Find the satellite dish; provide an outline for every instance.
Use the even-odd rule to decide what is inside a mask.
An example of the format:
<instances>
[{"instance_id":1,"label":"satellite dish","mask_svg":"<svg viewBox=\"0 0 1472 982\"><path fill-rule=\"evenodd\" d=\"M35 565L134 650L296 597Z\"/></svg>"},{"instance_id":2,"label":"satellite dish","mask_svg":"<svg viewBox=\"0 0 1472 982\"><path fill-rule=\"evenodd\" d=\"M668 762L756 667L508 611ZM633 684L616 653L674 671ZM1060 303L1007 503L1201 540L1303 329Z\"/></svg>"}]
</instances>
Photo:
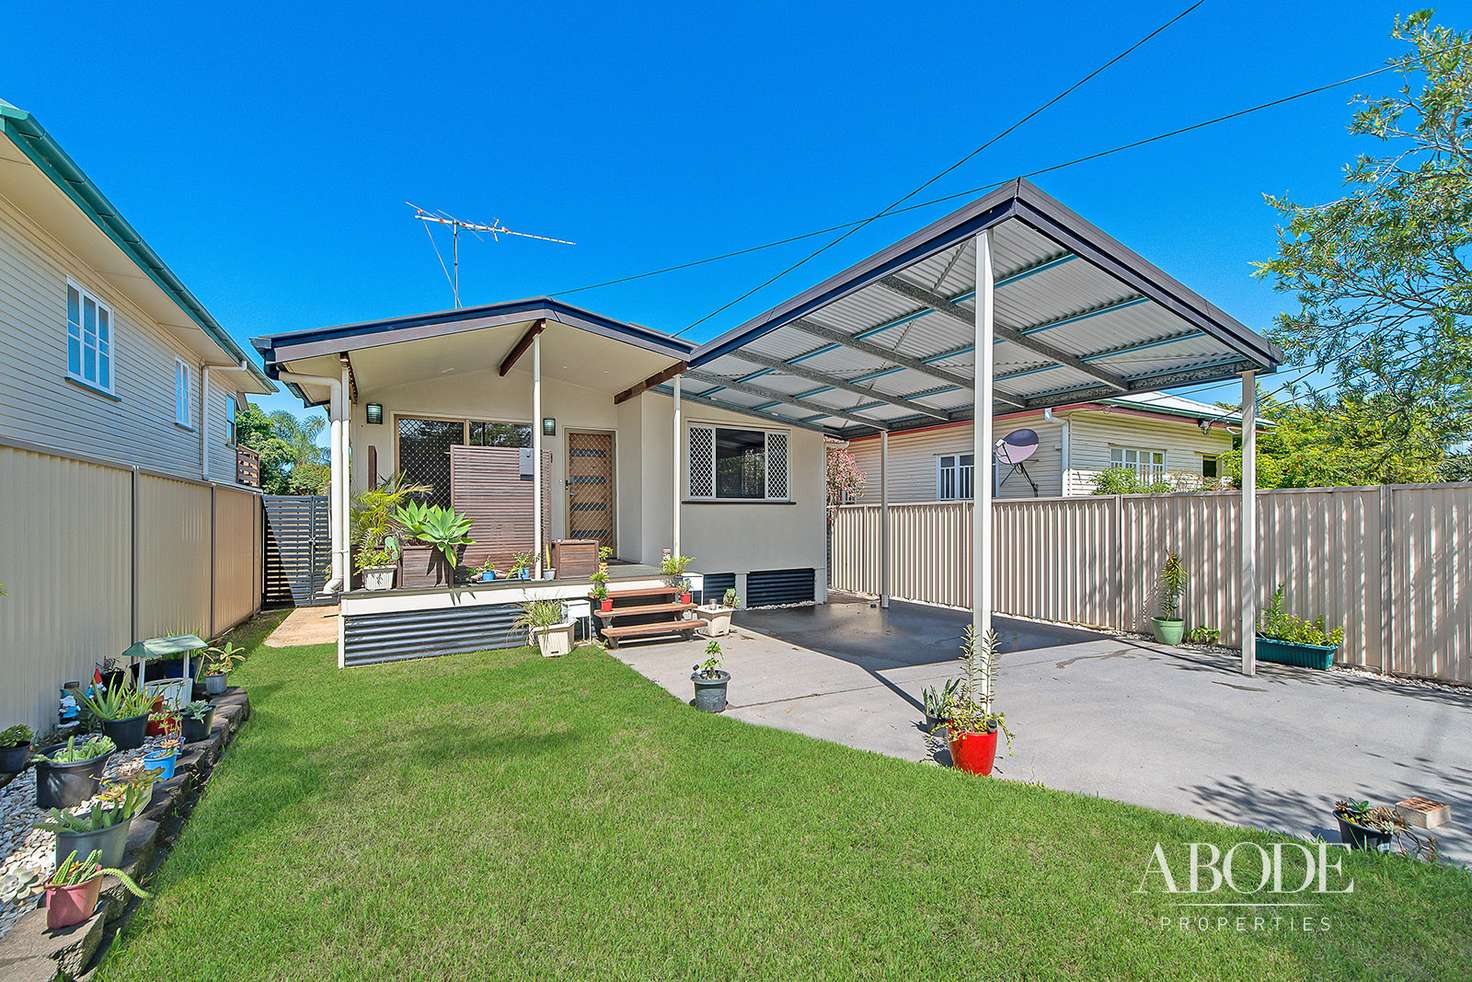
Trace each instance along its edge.
<instances>
[{"instance_id":1,"label":"satellite dish","mask_svg":"<svg viewBox=\"0 0 1472 982\"><path fill-rule=\"evenodd\" d=\"M1023 428L1011 432L995 443L994 452L997 462L1013 465L1018 465L1033 456L1037 451L1039 440L1037 433L1033 430Z\"/></svg>"}]
</instances>

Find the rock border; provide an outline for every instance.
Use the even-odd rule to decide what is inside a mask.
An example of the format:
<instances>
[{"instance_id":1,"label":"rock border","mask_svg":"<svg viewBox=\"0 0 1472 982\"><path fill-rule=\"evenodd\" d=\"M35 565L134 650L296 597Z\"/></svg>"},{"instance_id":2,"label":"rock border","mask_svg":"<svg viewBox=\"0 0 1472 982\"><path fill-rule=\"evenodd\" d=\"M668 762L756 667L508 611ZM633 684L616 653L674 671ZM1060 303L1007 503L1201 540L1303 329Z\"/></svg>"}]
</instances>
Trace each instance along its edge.
<instances>
[{"instance_id":1,"label":"rock border","mask_svg":"<svg viewBox=\"0 0 1472 982\"><path fill-rule=\"evenodd\" d=\"M151 804L131 821L121 869L141 884L146 884L162 863L182 827L206 788L211 772L252 711L245 689L233 686L220 695L206 697L216 710L208 738L181 746L173 778L155 784ZM125 918L134 910L140 901L125 890L117 877L107 876L103 881L97 913L84 923L54 932L46 928L46 912L39 897L35 908L24 914L0 941L0 976L8 982L74 980L88 974L108 948Z\"/></svg>"}]
</instances>

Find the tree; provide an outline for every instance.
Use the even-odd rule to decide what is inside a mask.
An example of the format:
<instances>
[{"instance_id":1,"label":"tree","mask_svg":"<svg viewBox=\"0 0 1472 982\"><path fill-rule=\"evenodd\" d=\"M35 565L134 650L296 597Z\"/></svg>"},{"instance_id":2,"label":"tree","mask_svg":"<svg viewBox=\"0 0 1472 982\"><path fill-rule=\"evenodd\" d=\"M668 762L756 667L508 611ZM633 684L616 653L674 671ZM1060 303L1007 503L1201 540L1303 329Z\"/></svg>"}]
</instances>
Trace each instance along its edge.
<instances>
[{"instance_id":1,"label":"tree","mask_svg":"<svg viewBox=\"0 0 1472 982\"><path fill-rule=\"evenodd\" d=\"M1335 398L1289 386L1287 392L1306 406L1306 414L1285 413L1280 441L1310 449L1335 448L1336 461L1301 461L1305 471L1325 470L1325 474L1423 472L1430 445L1447 449L1466 440L1472 429L1472 281L1466 261L1472 238L1472 36L1432 25L1429 10L1397 20L1391 36L1410 49L1390 61L1403 81L1396 94L1380 98L1356 97L1349 132L1379 142L1380 155L1363 154L1345 168L1345 195L1326 204L1305 206L1286 197L1264 196L1283 217L1276 258L1259 265L1258 275L1275 277L1277 290L1296 294L1300 309L1280 315L1272 335L1296 365L1331 373ZM1348 431L1331 435L1323 428L1343 425Z\"/></svg>"},{"instance_id":2,"label":"tree","mask_svg":"<svg viewBox=\"0 0 1472 982\"><path fill-rule=\"evenodd\" d=\"M853 500L862 495L866 482L865 476L847 446L838 442L827 442L827 503L830 507L840 505Z\"/></svg>"},{"instance_id":3,"label":"tree","mask_svg":"<svg viewBox=\"0 0 1472 982\"><path fill-rule=\"evenodd\" d=\"M1349 396L1334 402L1299 404L1278 401L1270 396L1261 398L1261 418L1275 424L1258 435L1258 487L1263 488L1358 486L1397 483L1427 483L1445 480L1443 466L1448 457L1434 409L1420 406L1397 407L1386 394L1364 398ZM1240 448L1223 457L1226 470L1240 481Z\"/></svg>"},{"instance_id":4,"label":"tree","mask_svg":"<svg viewBox=\"0 0 1472 982\"><path fill-rule=\"evenodd\" d=\"M262 490L271 494L320 494L325 492L329 479L329 469L325 451L315 443L325 426L325 419L317 414L300 420L287 411L279 410L268 415L255 405L248 404L237 412L236 423L237 440L240 444L256 451L261 457Z\"/></svg>"}]
</instances>

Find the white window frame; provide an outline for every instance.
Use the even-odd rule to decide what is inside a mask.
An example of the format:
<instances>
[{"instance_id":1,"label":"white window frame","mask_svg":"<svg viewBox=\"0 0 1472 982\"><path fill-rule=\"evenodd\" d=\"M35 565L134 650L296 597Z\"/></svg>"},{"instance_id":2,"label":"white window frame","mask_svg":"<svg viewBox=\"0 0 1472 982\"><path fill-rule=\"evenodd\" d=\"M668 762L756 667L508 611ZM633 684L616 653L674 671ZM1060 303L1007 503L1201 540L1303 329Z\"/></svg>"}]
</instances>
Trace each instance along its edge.
<instances>
[{"instance_id":1,"label":"white window frame","mask_svg":"<svg viewBox=\"0 0 1472 982\"><path fill-rule=\"evenodd\" d=\"M66 293L74 291L78 294L78 312L76 324L72 323L69 296L64 297L66 332L66 352L65 357L66 377L84 387L111 397L116 397L117 321L112 307L68 275L66 282ZM89 348L85 323L85 307L90 300L97 312L95 329L90 348L93 355L94 379L86 378L86 361ZM78 364L74 371L71 362L71 347L73 340L78 344ZM107 383L100 382L104 360L106 364Z\"/></svg>"},{"instance_id":2,"label":"white window frame","mask_svg":"<svg viewBox=\"0 0 1472 982\"><path fill-rule=\"evenodd\" d=\"M234 393L226 393L225 398L225 445L235 447L237 440L236 415L239 411L239 401Z\"/></svg>"},{"instance_id":3,"label":"white window frame","mask_svg":"<svg viewBox=\"0 0 1472 982\"><path fill-rule=\"evenodd\" d=\"M1131 469L1141 481L1148 484L1167 478L1167 454L1165 449L1122 445L1110 445L1110 466Z\"/></svg>"},{"instance_id":4,"label":"white window frame","mask_svg":"<svg viewBox=\"0 0 1472 982\"><path fill-rule=\"evenodd\" d=\"M959 452L935 455L935 479L936 501L959 501L974 500L974 453ZM950 472L950 479L952 494L947 495L947 472ZM966 456L973 456L973 464L965 464L961 459Z\"/></svg>"},{"instance_id":5,"label":"white window frame","mask_svg":"<svg viewBox=\"0 0 1472 982\"><path fill-rule=\"evenodd\" d=\"M192 366L181 357L176 357L175 374L175 424L185 429L193 430L192 395Z\"/></svg>"},{"instance_id":6,"label":"white window frame","mask_svg":"<svg viewBox=\"0 0 1472 982\"><path fill-rule=\"evenodd\" d=\"M691 501L752 504L768 502L792 503L791 441L792 437L790 430L732 423L697 423L687 425L685 434L684 459L686 499ZM763 498L721 497L716 493L718 489L715 472L716 458L716 435L718 430L738 430L763 433ZM711 431L711 453L710 470L708 476L712 493L708 496L699 496L692 493L693 484L691 479L693 463L690 452L690 434L697 429ZM785 468L787 476L787 495L774 497L771 491L771 438L774 434L782 436L786 442L785 457Z\"/></svg>"}]
</instances>

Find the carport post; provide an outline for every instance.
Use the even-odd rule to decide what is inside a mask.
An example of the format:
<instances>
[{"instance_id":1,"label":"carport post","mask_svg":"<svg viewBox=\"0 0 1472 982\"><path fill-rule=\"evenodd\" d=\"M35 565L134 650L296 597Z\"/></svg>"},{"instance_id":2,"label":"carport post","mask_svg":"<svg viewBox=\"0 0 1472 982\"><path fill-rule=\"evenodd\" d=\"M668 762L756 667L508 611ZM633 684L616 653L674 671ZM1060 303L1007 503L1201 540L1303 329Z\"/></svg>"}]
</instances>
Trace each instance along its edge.
<instances>
[{"instance_id":1,"label":"carport post","mask_svg":"<svg viewBox=\"0 0 1472 982\"><path fill-rule=\"evenodd\" d=\"M1256 485L1255 372L1249 371L1242 374L1242 413L1241 524L1241 636L1242 674L1249 676L1255 675L1255 637L1257 597L1255 554L1256 534Z\"/></svg>"},{"instance_id":2,"label":"carport post","mask_svg":"<svg viewBox=\"0 0 1472 982\"><path fill-rule=\"evenodd\" d=\"M993 432L994 291L989 231L984 230L975 236L976 253L974 418L972 555L973 565L973 628L978 639L992 628L993 582L993 524L992 520L993 472L992 452ZM989 695L989 680L985 680L985 695Z\"/></svg>"},{"instance_id":3,"label":"carport post","mask_svg":"<svg viewBox=\"0 0 1472 982\"><path fill-rule=\"evenodd\" d=\"M880 601L881 608L887 609L890 605L890 570L891 566L890 545L890 527L888 486L889 431L885 429L880 431Z\"/></svg>"},{"instance_id":4,"label":"carport post","mask_svg":"<svg viewBox=\"0 0 1472 982\"><path fill-rule=\"evenodd\" d=\"M673 401L672 487L672 556L680 556L681 543L680 508L681 508L680 481L682 430L682 403L681 376L677 374L672 379Z\"/></svg>"},{"instance_id":5,"label":"carport post","mask_svg":"<svg viewBox=\"0 0 1472 982\"><path fill-rule=\"evenodd\" d=\"M534 492L533 511L534 552L535 556L533 577L541 580L543 559L542 494L543 481L542 464L542 417L540 331L532 339L532 396L533 488Z\"/></svg>"}]
</instances>

